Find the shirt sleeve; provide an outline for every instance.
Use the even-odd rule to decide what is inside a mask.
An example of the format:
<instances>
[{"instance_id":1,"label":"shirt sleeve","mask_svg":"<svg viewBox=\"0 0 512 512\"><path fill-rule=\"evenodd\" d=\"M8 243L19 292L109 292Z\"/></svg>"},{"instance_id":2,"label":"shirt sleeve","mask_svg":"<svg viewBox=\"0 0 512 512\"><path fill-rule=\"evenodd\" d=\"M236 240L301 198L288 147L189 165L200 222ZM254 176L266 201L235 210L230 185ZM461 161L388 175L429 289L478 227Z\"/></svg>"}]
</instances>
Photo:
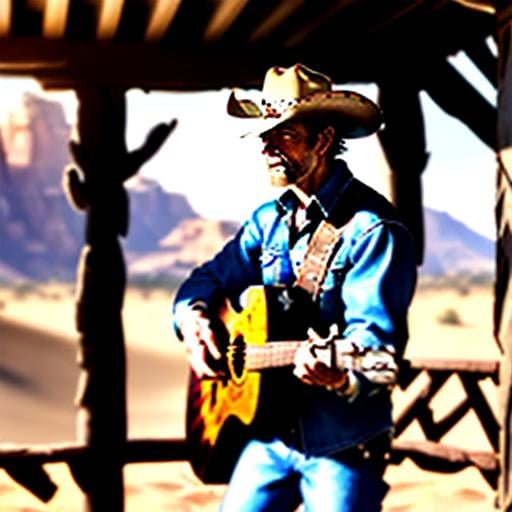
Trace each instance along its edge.
<instances>
[{"instance_id":1,"label":"shirt sleeve","mask_svg":"<svg viewBox=\"0 0 512 512\"><path fill-rule=\"evenodd\" d=\"M345 310L343 340L364 352L402 355L408 335L407 324L407 313L413 295L416 282L416 261L414 243L408 230L399 222L391 221L379 221L361 235L354 241L350 253L350 269L347 273L341 292ZM365 373L355 371L362 384L360 392L367 388ZM379 380L371 378L374 383Z\"/></svg>"},{"instance_id":2,"label":"shirt sleeve","mask_svg":"<svg viewBox=\"0 0 512 512\"><path fill-rule=\"evenodd\" d=\"M258 219L257 212L253 217L243 225L235 237L228 241L222 250L210 260L193 270L191 274L182 284L178 290L174 301L173 314L173 325L176 333L181 340L181 334L179 330L180 318L183 311L197 303L201 303L209 310L218 307L219 302L227 298L231 300L236 307L238 298L242 291L252 284L258 284L261 280L259 262L262 233Z\"/></svg>"}]
</instances>

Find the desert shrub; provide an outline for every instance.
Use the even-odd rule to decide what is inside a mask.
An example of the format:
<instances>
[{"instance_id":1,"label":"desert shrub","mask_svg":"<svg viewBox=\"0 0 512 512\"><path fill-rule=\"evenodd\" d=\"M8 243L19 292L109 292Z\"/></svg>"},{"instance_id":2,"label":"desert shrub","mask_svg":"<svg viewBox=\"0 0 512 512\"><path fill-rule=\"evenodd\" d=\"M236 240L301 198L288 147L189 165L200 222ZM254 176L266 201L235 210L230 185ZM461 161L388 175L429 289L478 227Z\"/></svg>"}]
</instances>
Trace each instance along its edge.
<instances>
[{"instance_id":1,"label":"desert shrub","mask_svg":"<svg viewBox=\"0 0 512 512\"><path fill-rule=\"evenodd\" d=\"M145 294L148 294L154 291L161 290L168 292L171 292L178 288L183 278L171 275L167 276L157 275L159 276L145 275L139 275L141 276L132 277L129 281L130 288L135 289Z\"/></svg>"},{"instance_id":2,"label":"desert shrub","mask_svg":"<svg viewBox=\"0 0 512 512\"><path fill-rule=\"evenodd\" d=\"M13 290L14 294L17 298L22 299L33 293L37 292L39 289L38 283L31 281L21 281L13 284Z\"/></svg>"},{"instance_id":3,"label":"desert shrub","mask_svg":"<svg viewBox=\"0 0 512 512\"><path fill-rule=\"evenodd\" d=\"M448 308L442 312L437 318L438 322L442 324L458 326L463 325L462 319L456 310L452 308Z\"/></svg>"}]
</instances>

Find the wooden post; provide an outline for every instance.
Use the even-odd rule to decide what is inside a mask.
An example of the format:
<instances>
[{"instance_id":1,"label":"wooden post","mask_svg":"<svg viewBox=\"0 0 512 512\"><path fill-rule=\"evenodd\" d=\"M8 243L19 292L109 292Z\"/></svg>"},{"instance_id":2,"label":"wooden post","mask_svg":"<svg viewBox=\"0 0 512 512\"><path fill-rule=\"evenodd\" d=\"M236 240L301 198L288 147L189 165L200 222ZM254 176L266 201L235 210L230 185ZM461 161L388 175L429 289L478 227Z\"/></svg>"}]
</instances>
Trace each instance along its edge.
<instances>
[{"instance_id":1,"label":"wooden post","mask_svg":"<svg viewBox=\"0 0 512 512\"><path fill-rule=\"evenodd\" d=\"M428 159L428 154L425 149L424 121L419 96L419 92L413 85L389 79L379 83L379 102L383 110L385 119L385 128L377 134L392 173L391 178L391 200L403 217L415 240L417 249L417 261L420 265L423 261L424 245L423 207L421 177Z\"/></svg>"},{"instance_id":2,"label":"wooden post","mask_svg":"<svg viewBox=\"0 0 512 512\"><path fill-rule=\"evenodd\" d=\"M512 50L511 46L512 36L512 0L500 0L496 4L498 47L498 121L497 132L498 166L496 206L497 240L497 270L495 290L495 323L494 328L496 339L503 352L503 356L500 367L500 423L501 427L500 444L500 478L498 495L500 511L512 511L512 447L511 442L512 420L512 290L511 282L512 272Z\"/></svg>"},{"instance_id":3,"label":"wooden post","mask_svg":"<svg viewBox=\"0 0 512 512\"><path fill-rule=\"evenodd\" d=\"M76 91L79 100L78 123L79 142L71 142L72 155L79 168L67 169L65 184L72 203L87 214L86 231L86 244L82 252L78 278L77 329L80 334L79 359L81 373L77 396L78 414L78 439L89 446L84 458L70 465L74 478L86 495L84 510L92 512L120 512L124 510L123 468L127 433L126 414L126 375L124 333L121 315L126 281L124 258L118 238L128 233L128 197L123 185L125 180L134 175L142 164L156 152L175 126L175 121L157 126L140 149L129 153L125 145L125 91L120 89L85 88Z\"/></svg>"}]
</instances>

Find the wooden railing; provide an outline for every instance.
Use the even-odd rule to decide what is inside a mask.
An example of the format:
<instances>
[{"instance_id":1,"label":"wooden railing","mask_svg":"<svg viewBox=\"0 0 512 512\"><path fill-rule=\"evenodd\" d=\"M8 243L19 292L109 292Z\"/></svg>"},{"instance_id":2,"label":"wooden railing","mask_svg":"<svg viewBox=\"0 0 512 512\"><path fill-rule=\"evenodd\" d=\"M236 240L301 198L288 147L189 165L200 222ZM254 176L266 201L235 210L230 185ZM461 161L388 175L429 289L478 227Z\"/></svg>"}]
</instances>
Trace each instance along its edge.
<instances>
[{"instance_id":1,"label":"wooden railing","mask_svg":"<svg viewBox=\"0 0 512 512\"><path fill-rule=\"evenodd\" d=\"M476 467L492 488L496 490L499 471L498 456L500 427L492 409L490 401L480 386L480 382L490 378L496 387L499 383L499 362L490 360L452 359L408 359L402 369L399 387L403 390L415 390L397 403L399 410L395 417L395 440L393 445L392 462L397 464L407 457L424 469L437 472L455 472L470 466ZM473 451L443 444L442 438L460 422L471 411L475 413L490 447L489 451ZM458 400L438 419L434 421L434 409L433 400L453 376L458 380L465 396ZM401 440L401 434L416 420L424 436L422 440L409 441Z\"/></svg>"},{"instance_id":2,"label":"wooden railing","mask_svg":"<svg viewBox=\"0 0 512 512\"><path fill-rule=\"evenodd\" d=\"M471 466L476 467L492 488L496 489L499 472L498 455L499 425L494 415L489 400L478 383L489 378L498 385L499 361L419 359L408 359L401 372L400 389L413 391L401 399L395 419L396 431L389 463L400 464L407 458L423 469L435 472L452 473ZM0 465L19 483L43 501L50 501L57 488L43 469L43 464L65 462L71 467L86 455L88 447L77 443L36 446L0 445ZM125 463L188 461L189 449L184 439L138 439L128 441L125 448ZM488 451L471 451L458 447L443 444L441 439L471 411L475 413L492 449ZM452 408L435 422L433 400L453 375L458 379L466 396L454 404ZM403 433L414 421L418 421L425 439L410 440L401 439Z\"/></svg>"}]
</instances>

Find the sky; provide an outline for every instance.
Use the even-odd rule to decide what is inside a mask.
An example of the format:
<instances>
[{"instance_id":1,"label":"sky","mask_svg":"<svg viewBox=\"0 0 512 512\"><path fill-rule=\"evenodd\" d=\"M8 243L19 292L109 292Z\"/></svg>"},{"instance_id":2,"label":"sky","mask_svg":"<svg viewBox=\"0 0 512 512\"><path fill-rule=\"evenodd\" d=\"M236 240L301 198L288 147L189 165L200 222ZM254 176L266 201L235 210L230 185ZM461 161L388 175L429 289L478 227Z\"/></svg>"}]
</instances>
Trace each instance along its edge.
<instances>
[{"instance_id":1,"label":"sky","mask_svg":"<svg viewBox=\"0 0 512 512\"><path fill-rule=\"evenodd\" d=\"M146 94L140 91L130 91L129 104L127 142L134 147L141 143L150 127L157 123L178 117L178 127L157 155L145 167L141 173L157 178L168 190L185 193L198 213L207 217L243 220L263 200L276 193L268 187L257 139L239 137L252 121L233 119L226 115L226 101L230 91L222 90L217 92L168 94L162 93ZM421 93L426 129L427 149L430 157L422 178L424 203L427 207L448 213L481 234L495 239L494 209L496 165L495 155L461 122L442 111L425 93ZM383 193L389 196L388 183L389 170L375 134L363 139L348 141L348 151L344 156L355 175ZM491 104L496 104L496 91L461 52L451 59L453 65L475 85ZM344 84L343 88L355 89L376 101L377 87L358 84Z\"/></svg>"},{"instance_id":2,"label":"sky","mask_svg":"<svg viewBox=\"0 0 512 512\"><path fill-rule=\"evenodd\" d=\"M128 92L128 121L126 137L128 148L134 148L142 143L147 133L155 124L177 118L178 126L157 154L141 169L140 174L158 180L166 190L185 194L193 207L199 214L209 218L243 220L259 204L276 193L267 183L257 138L240 138L252 121L232 119L226 113L226 103L230 90L224 89L219 91L170 93L133 90ZM425 93L421 93L426 129L427 147L430 157L422 178L424 205L448 213L479 233L491 238L495 238L494 217L494 203L496 166L495 155L465 126L439 109ZM366 138L349 141L345 158L355 175L388 196L388 169L375 134ZM5 78L0 80L0 121L6 116L9 110L19 105L24 91L32 91L62 102L69 122L73 124L76 118L76 98L72 92L45 92L34 80ZM495 91L471 64L462 52L450 60L477 87L490 103L495 104ZM372 85L343 84L342 87L360 92L375 100L378 91Z\"/></svg>"}]
</instances>

